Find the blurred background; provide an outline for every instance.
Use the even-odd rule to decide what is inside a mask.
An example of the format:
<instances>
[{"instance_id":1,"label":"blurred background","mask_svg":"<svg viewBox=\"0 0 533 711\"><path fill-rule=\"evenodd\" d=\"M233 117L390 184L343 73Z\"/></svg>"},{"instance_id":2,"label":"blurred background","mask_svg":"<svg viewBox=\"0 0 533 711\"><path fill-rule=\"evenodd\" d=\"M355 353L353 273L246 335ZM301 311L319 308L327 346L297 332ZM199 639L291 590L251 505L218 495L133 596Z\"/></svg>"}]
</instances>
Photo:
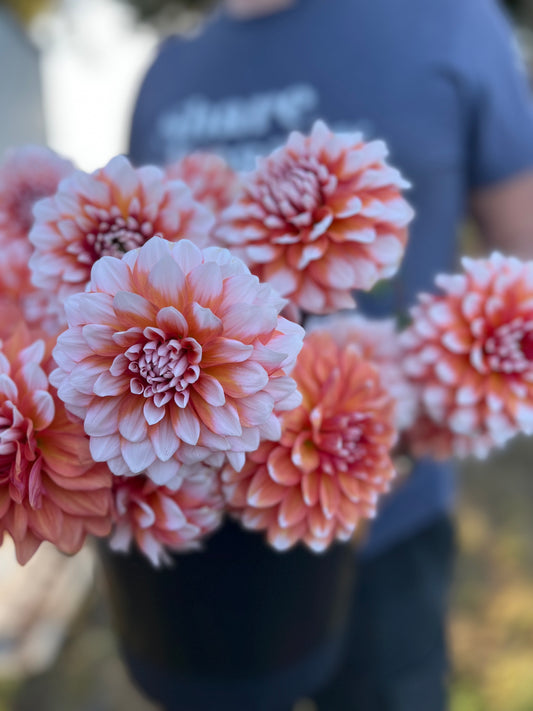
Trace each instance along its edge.
<instances>
[{"instance_id":1,"label":"blurred background","mask_svg":"<svg viewBox=\"0 0 533 711\"><path fill-rule=\"evenodd\" d=\"M163 34L192 30L211 1L163 0L0 0L0 155L8 146L24 143L46 143L87 170L93 170L126 149L130 116L140 80ZM452 711L533 711L533 478L530 471L531 445L521 440L486 464L469 463L463 467L457 516L460 554L457 562L449 636L453 652ZM149 711L154 708L136 692L128 680L116 650L110 629L102 583L90 548L70 560L45 547L25 569L18 568L9 544L0 548L0 711ZM533 70L533 0L509 0L508 7L515 20L517 36L529 66ZM299 711L312 708L303 702Z\"/></svg>"}]
</instances>

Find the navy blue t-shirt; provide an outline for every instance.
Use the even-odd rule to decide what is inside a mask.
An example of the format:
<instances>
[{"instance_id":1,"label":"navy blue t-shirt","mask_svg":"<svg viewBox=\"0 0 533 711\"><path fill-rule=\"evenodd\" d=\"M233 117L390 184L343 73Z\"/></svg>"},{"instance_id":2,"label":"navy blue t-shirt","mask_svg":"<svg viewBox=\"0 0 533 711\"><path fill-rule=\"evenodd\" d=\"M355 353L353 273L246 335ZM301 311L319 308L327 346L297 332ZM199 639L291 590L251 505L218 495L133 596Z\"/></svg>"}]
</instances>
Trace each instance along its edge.
<instances>
[{"instance_id":1,"label":"navy blue t-shirt","mask_svg":"<svg viewBox=\"0 0 533 711\"><path fill-rule=\"evenodd\" d=\"M507 21L493 0L297 0L290 8L266 17L238 21L218 12L195 38L172 38L164 42L142 85L133 117L130 154L135 164L168 163L195 149L219 151L238 169L251 169L258 154L263 154L283 143L289 130L308 131L316 118L323 118L334 130L362 130L366 139L384 138L390 147L390 160L414 186L407 196L417 211L402 268L397 279L379 284L370 295L357 296L359 307L372 316L404 314L418 291L431 290L436 273L453 270L457 265L457 233L471 190L503 181L533 167L533 110L526 76ZM363 554L373 555L417 530L452 505L452 466L427 461L417 462L412 473L383 504Z\"/></svg>"}]
</instances>

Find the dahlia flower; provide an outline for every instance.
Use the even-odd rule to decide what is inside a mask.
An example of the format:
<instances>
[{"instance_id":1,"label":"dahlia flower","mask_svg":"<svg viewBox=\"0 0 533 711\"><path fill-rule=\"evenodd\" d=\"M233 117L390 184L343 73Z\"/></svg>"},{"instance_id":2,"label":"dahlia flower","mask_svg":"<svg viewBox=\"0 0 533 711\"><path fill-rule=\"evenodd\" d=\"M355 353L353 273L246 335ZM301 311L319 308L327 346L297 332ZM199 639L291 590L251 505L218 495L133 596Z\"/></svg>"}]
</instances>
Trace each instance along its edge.
<instances>
[{"instance_id":1,"label":"dahlia flower","mask_svg":"<svg viewBox=\"0 0 533 711\"><path fill-rule=\"evenodd\" d=\"M48 148L30 145L8 151L3 162L0 166L0 238L3 242L21 240L26 242L33 221L32 208L37 201L56 192L59 182L73 171L74 167L70 161L62 158Z\"/></svg>"},{"instance_id":2,"label":"dahlia flower","mask_svg":"<svg viewBox=\"0 0 533 711\"><path fill-rule=\"evenodd\" d=\"M464 273L459 275L440 275L436 281L443 294L438 295L422 295L412 311L412 324L401 336L406 371L418 390L421 404L421 416L409 434L412 448L419 454L431 454L441 457L453 455L485 457L494 447L503 445L518 432L533 434L533 262L526 262L494 252L489 258L476 260L464 258L462 262Z\"/></svg>"},{"instance_id":3,"label":"dahlia flower","mask_svg":"<svg viewBox=\"0 0 533 711\"><path fill-rule=\"evenodd\" d=\"M146 474L157 484L178 488L182 470L213 454L226 454L236 466L242 466L245 451L255 450L261 437L279 437L280 431L273 409L289 408L300 402L294 381L286 373L300 351L303 334L301 327L278 316L284 302L269 285L260 284L242 262L223 249L214 247L201 250L186 239L173 244L156 236L139 249L126 253L122 259L104 257L94 265L88 292L71 296L65 304L70 328L59 337L53 354L59 367L52 375L60 396L72 413L81 417L91 441L91 454L96 461L107 461L115 475Z\"/></svg>"},{"instance_id":4,"label":"dahlia flower","mask_svg":"<svg viewBox=\"0 0 533 711\"><path fill-rule=\"evenodd\" d=\"M80 549L88 533L103 536L110 532L111 475L106 465L93 463L81 423L68 417L64 407L50 386L42 364L45 356L45 344L41 339L32 342L26 330L20 329L0 347L0 542L7 531L14 541L18 561L23 565L30 559L42 541L49 541L66 553L75 553Z\"/></svg>"},{"instance_id":5,"label":"dahlia flower","mask_svg":"<svg viewBox=\"0 0 533 711\"><path fill-rule=\"evenodd\" d=\"M214 233L217 241L241 256L260 280L270 282L279 292L307 312L322 314L353 306L352 289L369 289L380 279L393 276L403 255L407 236L406 226L414 214L399 190L408 186L397 171L385 162L387 151L382 141L365 143L359 134L334 134L319 120L308 137L296 132L291 133L286 145L265 158L259 159L256 171L242 177L243 187L235 203L225 210Z\"/></svg>"},{"instance_id":6,"label":"dahlia flower","mask_svg":"<svg viewBox=\"0 0 533 711\"><path fill-rule=\"evenodd\" d=\"M237 195L239 184L238 176L221 157L210 153L197 152L188 155L165 168L166 177L173 180L182 180L190 189L195 200L205 205L216 215L231 204Z\"/></svg>"},{"instance_id":7,"label":"dahlia flower","mask_svg":"<svg viewBox=\"0 0 533 711\"><path fill-rule=\"evenodd\" d=\"M240 473L228 465L222 471L223 490L230 511L249 529L264 530L271 545L283 551L301 540L314 551L323 551L334 539L345 540L351 537L360 519L373 517L379 494L387 491L395 472L390 456L396 437L393 421L392 401L382 386L376 369L363 359L355 347L340 348L327 331L317 331L307 336L293 373L304 402L299 407L280 415L282 434L279 442L263 442L256 451L249 453Z\"/></svg>"},{"instance_id":8,"label":"dahlia flower","mask_svg":"<svg viewBox=\"0 0 533 711\"><path fill-rule=\"evenodd\" d=\"M182 483L178 491L162 486L156 486L148 477L141 475L133 477L114 477L114 510L115 528L109 544L113 550L128 552L133 541L155 567L172 562L169 553L198 549L203 538L217 528L222 521L224 506L218 477L208 468L199 465Z\"/></svg>"},{"instance_id":9,"label":"dahlia flower","mask_svg":"<svg viewBox=\"0 0 533 711\"><path fill-rule=\"evenodd\" d=\"M30 261L33 283L40 288L56 292L63 298L70 294L83 291L90 278L91 266L102 256L121 257L125 252L140 246L157 233L172 241L185 237L200 245L206 243L214 218L207 209L195 201L186 185L180 181L166 181L162 171L152 165L134 169L124 156L114 158L103 168L90 175L79 170L62 182L56 195L42 201L34 207L35 222L29 236L36 250Z\"/></svg>"},{"instance_id":10,"label":"dahlia flower","mask_svg":"<svg viewBox=\"0 0 533 711\"><path fill-rule=\"evenodd\" d=\"M402 365L402 351L395 319L370 319L358 314L344 313L323 318L313 319L306 328L307 332L317 330L326 330L332 335L339 347L344 348L350 345L357 349L362 358L370 362L376 367L383 387L393 400L395 413L395 424L399 431L411 425L415 417L417 402L415 390L404 372Z\"/></svg>"},{"instance_id":11,"label":"dahlia flower","mask_svg":"<svg viewBox=\"0 0 533 711\"><path fill-rule=\"evenodd\" d=\"M28 239L28 234L33 222L32 210L37 201L54 193L60 181L74 170L73 165L47 148L38 146L27 146L7 151L4 162L0 166L0 246L3 268L0 272L0 293L16 298L33 291L28 264L33 248Z\"/></svg>"}]
</instances>

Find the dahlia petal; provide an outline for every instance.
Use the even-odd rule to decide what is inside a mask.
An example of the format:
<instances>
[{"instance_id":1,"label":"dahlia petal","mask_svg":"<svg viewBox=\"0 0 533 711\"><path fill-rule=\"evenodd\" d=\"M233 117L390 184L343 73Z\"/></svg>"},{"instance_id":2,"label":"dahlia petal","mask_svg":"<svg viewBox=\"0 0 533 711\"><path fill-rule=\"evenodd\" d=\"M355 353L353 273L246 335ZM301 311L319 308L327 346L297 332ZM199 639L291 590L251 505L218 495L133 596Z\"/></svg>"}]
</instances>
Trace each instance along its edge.
<instances>
[{"instance_id":1,"label":"dahlia petal","mask_svg":"<svg viewBox=\"0 0 533 711\"><path fill-rule=\"evenodd\" d=\"M77 363L87 354L87 346L96 354L101 355L114 356L117 352L117 346L113 340L114 330L111 326L100 324L89 324L82 327L81 332L75 330L71 335L71 330L66 331L62 336L70 334L68 338L62 342L65 347L69 337L71 341L76 338L74 345L77 349L78 356Z\"/></svg>"},{"instance_id":2,"label":"dahlia petal","mask_svg":"<svg viewBox=\"0 0 533 711\"><path fill-rule=\"evenodd\" d=\"M185 408L171 407L171 418L173 427L178 438L191 445L197 445L200 434L200 424L198 418L190 408Z\"/></svg>"},{"instance_id":3,"label":"dahlia petal","mask_svg":"<svg viewBox=\"0 0 533 711\"><path fill-rule=\"evenodd\" d=\"M193 300L202 306L209 307L218 300L223 288L223 283L220 268L212 262L207 262L194 268L187 276L187 281Z\"/></svg>"},{"instance_id":4,"label":"dahlia petal","mask_svg":"<svg viewBox=\"0 0 533 711\"><path fill-rule=\"evenodd\" d=\"M263 367L252 360L248 360L237 364L231 364L210 368L208 372L221 386L226 395L233 397L238 398L253 394L266 388L269 383L269 379L268 375Z\"/></svg>"},{"instance_id":5,"label":"dahlia petal","mask_svg":"<svg viewBox=\"0 0 533 711\"><path fill-rule=\"evenodd\" d=\"M294 465L306 473L315 469L319 466L320 461L320 457L308 434L304 432L297 437L291 452L291 459Z\"/></svg>"},{"instance_id":6,"label":"dahlia petal","mask_svg":"<svg viewBox=\"0 0 533 711\"><path fill-rule=\"evenodd\" d=\"M148 294L152 302L159 306L175 305L180 303L183 297L185 286L185 276L180 266L167 255L155 264L150 271L148 277Z\"/></svg>"},{"instance_id":7,"label":"dahlia petal","mask_svg":"<svg viewBox=\"0 0 533 711\"><path fill-rule=\"evenodd\" d=\"M113 301L108 294L100 293L80 293L69 296L65 303L65 310L68 323L70 327L83 326L89 323L98 323L106 325L112 325L115 321L115 313L113 309Z\"/></svg>"},{"instance_id":8,"label":"dahlia petal","mask_svg":"<svg viewBox=\"0 0 533 711\"><path fill-rule=\"evenodd\" d=\"M282 528L286 528L294 526L306 518L308 511L301 494L298 488L291 488L281 503L278 512L278 523Z\"/></svg>"},{"instance_id":9,"label":"dahlia petal","mask_svg":"<svg viewBox=\"0 0 533 711\"><path fill-rule=\"evenodd\" d=\"M3 373L0 376L0 395L4 396L4 398L10 401L16 401L18 398L18 389L16 385L10 377L7 374Z\"/></svg>"},{"instance_id":10,"label":"dahlia petal","mask_svg":"<svg viewBox=\"0 0 533 711\"><path fill-rule=\"evenodd\" d=\"M308 507L313 507L319 502L319 491L321 478L316 470L306 472L302 477L301 482L303 500Z\"/></svg>"},{"instance_id":11,"label":"dahlia petal","mask_svg":"<svg viewBox=\"0 0 533 711\"><path fill-rule=\"evenodd\" d=\"M200 306L198 303L194 302L189 306L189 317L190 331L192 336L199 340L207 340L210 338L215 338L223 334L224 327L222 321L209 308Z\"/></svg>"},{"instance_id":12,"label":"dahlia petal","mask_svg":"<svg viewBox=\"0 0 533 711\"><path fill-rule=\"evenodd\" d=\"M174 306L168 306L163 308L157 313L156 322L159 328L160 328L168 335L176 336L180 338L186 337L189 332L187 321L183 315Z\"/></svg>"},{"instance_id":13,"label":"dahlia petal","mask_svg":"<svg viewBox=\"0 0 533 711\"><path fill-rule=\"evenodd\" d=\"M149 325L155 321L156 313L155 307L141 295L131 292L120 291L116 293L113 298L113 306L116 316L123 327L128 328L137 326L143 328Z\"/></svg>"},{"instance_id":14,"label":"dahlia petal","mask_svg":"<svg viewBox=\"0 0 533 711\"><path fill-rule=\"evenodd\" d=\"M280 486L273 482L267 474L264 469L260 469L251 480L248 490L247 496L247 500L250 505L259 508L267 508L281 502L286 494L285 487Z\"/></svg>"},{"instance_id":15,"label":"dahlia petal","mask_svg":"<svg viewBox=\"0 0 533 711\"><path fill-rule=\"evenodd\" d=\"M202 356L202 363L204 368L225 363L239 363L248 359L254 351L254 346L250 344L245 344L237 340L221 337L212 340L203 347Z\"/></svg>"},{"instance_id":16,"label":"dahlia petal","mask_svg":"<svg viewBox=\"0 0 533 711\"><path fill-rule=\"evenodd\" d=\"M213 433L225 436L231 435L236 436L242 435L242 429L237 412L233 406L228 403L222 406L216 407L209 407L205 401L194 391L191 394L191 400L194 406L195 411L200 419Z\"/></svg>"},{"instance_id":17,"label":"dahlia petal","mask_svg":"<svg viewBox=\"0 0 533 711\"><path fill-rule=\"evenodd\" d=\"M154 402L152 398L148 398L144 404L143 411L143 415L148 425L154 425L161 421L166 414L166 411L164 407L157 407Z\"/></svg>"},{"instance_id":18,"label":"dahlia petal","mask_svg":"<svg viewBox=\"0 0 533 711\"><path fill-rule=\"evenodd\" d=\"M70 328L58 336L56 345L53 351L53 356L56 363L61 369L70 372L74 364L82 360L88 353L87 343L82 333L82 328Z\"/></svg>"},{"instance_id":19,"label":"dahlia petal","mask_svg":"<svg viewBox=\"0 0 533 711\"><path fill-rule=\"evenodd\" d=\"M149 435L156 457L162 461L166 461L173 457L180 444L169 418L163 418L158 424L150 428Z\"/></svg>"},{"instance_id":20,"label":"dahlia petal","mask_svg":"<svg viewBox=\"0 0 533 711\"><path fill-rule=\"evenodd\" d=\"M272 413L274 402L272 397L268 394L264 392L257 392L255 394L232 401L235 406L244 425L248 427L258 426L266 422Z\"/></svg>"},{"instance_id":21,"label":"dahlia petal","mask_svg":"<svg viewBox=\"0 0 533 711\"><path fill-rule=\"evenodd\" d=\"M121 452L126 464L132 473L138 474L147 469L152 464L156 457L154 450L151 443L150 439L145 438L140 441L136 442L126 440L122 440L121 445Z\"/></svg>"},{"instance_id":22,"label":"dahlia petal","mask_svg":"<svg viewBox=\"0 0 533 711\"><path fill-rule=\"evenodd\" d=\"M204 371L193 386L194 390L198 393L200 397L204 399L207 403L216 407L223 405L226 401L224 390L222 386L217 379L205 372Z\"/></svg>"},{"instance_id":23,"label":"dahlia petal","mask_svg":"<svg viewBox=\"0 0 533 711\"><path fill-rule=\"evenodd\" d=\"M284 486L293 486L301 482L302 474L292 463L287 452L284 452L282 448L276 448L269 455L267 463L268 472L273 481Z\"/></svg>"},{"instance_id":24,"label":"dahlia petal","mask_svg":"<svg viewBox=\"0 0 533 711\"><path fill-rule=\"evenodd\" d=\"M302 537L305 526L301 524L291 528L283 528L273 525L268 528L267 537L270 544L273 548L279 551L285 551L292 547Z\"/></svg>"},{"instance_id":25,"label":"dahlia petal","mask_svg":"<svg viewBox=\"0 0 533 711\"><path fill-rule=\"evenodd\" d=\"M34 531L38 536L47 541L54 542L61 538L61 531L64 517L61 509L53 505L45 498L41 507L33 512L32 519L32 527Z\"/></svg>"},{"instance_id":26,"label":"dahlia petal","mask_svg":"<svg viewBox=\"0 0 533 711\"><path fill-rule=\"evenodd\" d=\"M93 386L93 393L99 397L118 396L128 392L129 388L129 379L122 377L113 375L108 371L103 371L98 377Z\"/></svg>"},{"instance_id":27,"label":"dahlia petal","mask_svg":"<svg viewBox=\"0 0 533 711\"><path fill-rule=\"evenodd\" d=\"M245 463L245 452L236 452L228 451L226 454L227 460L230 466L237 471L240 471L243 467Z\"/></svg>"},{"instance_id":28,"label":"dahlia petal","mask_svg":"<svg viewBox=\"0 0 533 711\"><path fill-rule=\"evenodd\" d=\"M139 407L138 398L134 396L125 396L121 399L118 418L118 429L123 438L132 442L139 442L147 436L147 424L142 407Z\"/></svg>"},{"instance_id":29,"label":"dahlia petal","mask_svg":"<svg viewBox=\"0 0 533 711\"><path fill-rule=\"evenodd\" d=\"M106 398L91 401L86 414L84 422L84 428L86 433L90 436L100 437L114 434L118 430L119 414L121 403L121 398Z\"/></svg>"},{"instance_id":30,"label":"dahlia petal","mask_svg":"<svg viewBox=\"0 0 533 711\"><path fill-rule=\"evenodd\" d=\"M337 512L340 501L340 495L338 487L330 477L322 476L320 483L319 494L321 507L322 507L324 514L328 520L333 519Z\"/></svg>"},{"instance_id":31,"label":"dahlia petal","mask_svg":"<svg viewBox=\"0 0 533 711\"><path fill-rule=\"evenodd\" d=\"M237 304L228 308L224 316L224 337L232 338L246 342L250 342L262 333L275 330L277 322L277 313L273 308L244 304Z\"/></svg>"},{"instance_id":32,"label":"dahlia petal","mask_svg":"<svg viewBox=\"0 0 533 711\"><path fill-rule=\"evenodd\" d=\"M31 559L43 541L38 538L32 533L29 530L25 535L23 539L15 540L15 550L17 562L23 566Z\"/></svg>"},{"instance_id":33,"label":"dahlia petal","mask_svg":"<svg viewBox=\"0 0 533 711\"><path fill-rule=\"evenodd\" d=\"M171 245L171 252L174 260L178 263L185 274L189 274L193 269L202 263L202 252L197 246L187 239L182 239L178 242Z\"/></svg>"},{"instance_id":34,"label":"dahlia petal","mask_svg":"<svg viewBox=\"0 0 533 711\"><path fill-rule=\"evenodd\" d=\"M48 391L40 390L35 392L34 392L29 400L31 403L31 408L28 412L28 416L31 418L34 427L36 431L42 430L52 422L55 414L55 408L54 401L51 395Z\"/></svg>"},{"instance_id":35,"label":"dahlia petal","mask_svg":"<svg viewBox=\"0 0 533 711\"><path fill-rule=\"evenodd\" d=\"M133 287L132 283L131 272L125 262L114 257L104 256L94 263L91 272L90 290L101 292L111 295L119 291L130 291Z\"/></svg>"},{"instance_id":36,"label":"dahlia petal","mask_svg":"<svg viewBox=\"0 0 533 711\"><path fill-rule=\"evenodd\" d=\"M175 488L179 488L182 481L181 469L179 463L171 457L167 460L155 459L152 464L151 463L147 469L147 476L158 486L162 486Z\"/></svg>"}]
</instances>

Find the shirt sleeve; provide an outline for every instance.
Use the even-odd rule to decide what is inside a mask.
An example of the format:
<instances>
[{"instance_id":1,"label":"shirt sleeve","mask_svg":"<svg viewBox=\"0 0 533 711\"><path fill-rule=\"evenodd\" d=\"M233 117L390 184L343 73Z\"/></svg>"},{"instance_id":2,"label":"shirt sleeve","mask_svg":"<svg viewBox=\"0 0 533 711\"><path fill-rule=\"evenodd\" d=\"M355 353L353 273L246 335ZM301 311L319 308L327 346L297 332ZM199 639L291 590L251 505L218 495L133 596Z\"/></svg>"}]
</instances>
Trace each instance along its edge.
<instances>
[{"instance_id":1,"label":"shirt sleeve","mask_svg":"<svg viewBox=\"0 0 533 711\"><path fill-rule=\"evenodd\" d=\"M533 168L533 102L526 68L518 43L506 16L496 0L460 0L466 10L466 20L463 27L463 54L462 61L467 75L469 93L468 108L468 175L470 187L474 189L500 182Z\"/></svg>"}]
</instances>

